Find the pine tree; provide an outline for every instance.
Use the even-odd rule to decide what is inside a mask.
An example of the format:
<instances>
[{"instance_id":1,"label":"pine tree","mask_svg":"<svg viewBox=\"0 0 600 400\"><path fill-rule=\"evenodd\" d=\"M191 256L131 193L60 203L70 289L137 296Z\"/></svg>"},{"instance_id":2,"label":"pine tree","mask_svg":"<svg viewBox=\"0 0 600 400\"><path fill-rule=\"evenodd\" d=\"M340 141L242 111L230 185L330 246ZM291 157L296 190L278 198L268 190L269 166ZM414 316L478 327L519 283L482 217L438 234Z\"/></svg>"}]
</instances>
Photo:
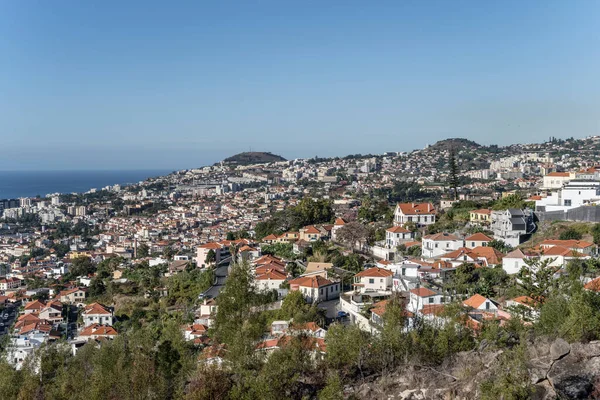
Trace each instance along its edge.
<instances>
[{"instance_id":1,"label":"pine tree","mask_svg":"<svg viewBox=\"0 0 600 400\"><path fill-rule=\"evenodd\" d=\"M456 160L455 154L455 150L453 147L450 149L449 164L449 174L448 183L449 187L453 190L454 196L454 200L458 200L458 187L459 183L458 174L458 166Z\"/></svg>"}]
</instances>

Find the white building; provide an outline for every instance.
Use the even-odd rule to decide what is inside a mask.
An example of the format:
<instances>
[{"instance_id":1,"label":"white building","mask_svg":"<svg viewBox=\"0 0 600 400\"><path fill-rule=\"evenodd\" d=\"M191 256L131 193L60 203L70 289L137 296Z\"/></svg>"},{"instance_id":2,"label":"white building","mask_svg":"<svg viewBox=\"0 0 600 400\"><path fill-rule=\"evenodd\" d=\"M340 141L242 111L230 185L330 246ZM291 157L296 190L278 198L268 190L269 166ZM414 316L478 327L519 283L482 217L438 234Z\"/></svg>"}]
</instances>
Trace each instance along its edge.
<instances>
[{"instance_id":1,"label":"white building","mask_svg":"<svg viewBox=\"0 0 600 400\"><path fill-rule=\"evenodd\" d=\"M520 249L516 249L513 251L508 253L502 260L502 267L507 274L511 275L516 274L520 272L522 268L527 266L526 261L527 257Z\"/></svg>"},{"instance_id":2,"label":"white building","mask_svg":"<svg viewBox=\"0 0 600 400\"><path fill-rule=\"evenodd\" d=\"M422 240L422 256L425 258L436 258L458 249L463 246L463 240L454 235L447 233L439 233L431 235L424 236Z\"/></svg>"},{"instance_id":3,"label":"white building","mask_svg":"<svg viewBox=\"0 0 600 400\"><path fill-rule=\"evenodd\" d=\"M514 247L518 246L521 242L521 236L532 233L535 228L533 221L533 213L528 209L523 210L515 209L508 209L501 211L492 211L491 216L492 221L491 228L494 233L494 239L501 240Z\"/></svg>"},{"instance_id":4,"label":"white building","mask_svg":"<svg viewBox=\"0 0 600 400\"><path fill-rule=\"evenodd\" d=\"M391 248L395 248L399 245L407 241L413 240L415 236L415 233L403 227L399 226L394 226L386 230L386 247Z\"/></svg>"},{"instance_id":5,"label":"white building","mask_svg":"<svg viewBox=\"0 0 600 400\"><path fill-rule=\"evenodd\" d=\"M392 280L393 276L393 272L390 270L377 267L373 267L358 273L354 276L354 288L362 293L371 292L387 292L391 291L393 282Z\"/></svg>"},{"instance_id":6,"label":"white building","mask_svg":"<svg viewBox=\"0 0 600 400\"><path fill-rule=\"evenodd\" d=\"M598 204L600 201L600 182L596 181L588 181L572 180L559 190L550 194L549 196L536 200L536 211L566 211L570 209L587 205Z\"/></svg>"},{"instance_id":7,"label":"white building","mask_svg":"<svg viewBox=\"0 0 600 400\"><path fill-rule=\"evenodd\" d=\"M438 305L444 303L444 296L441 295L427 288L422 287L410 290L410 297L407 309L412 312L416 312L420 310L425 306L430 305Z\"/></svg>"},{"instance_id":8,"label":"white building","mask_svg":"<svg viewBox=\"0 0 600 400\"><path fill-rule=\"evenodd\" d=\"M436 210L432 203L399 203L395 209L394 218L394 226L404 226L406 223L411 222L415 223L419 227L429 225L435 223L436 219Z\"/></svg>"},{"instance_id":9,"label":"white building","mask_svg":"<svg viewBox=\"0 0 600 400\"><path fill-rule=\"evenodd\" d=\"M551 172L543 177L542 189L560 189L573 178L572 174L568 172Z\"/></svg>"}]
</instances>

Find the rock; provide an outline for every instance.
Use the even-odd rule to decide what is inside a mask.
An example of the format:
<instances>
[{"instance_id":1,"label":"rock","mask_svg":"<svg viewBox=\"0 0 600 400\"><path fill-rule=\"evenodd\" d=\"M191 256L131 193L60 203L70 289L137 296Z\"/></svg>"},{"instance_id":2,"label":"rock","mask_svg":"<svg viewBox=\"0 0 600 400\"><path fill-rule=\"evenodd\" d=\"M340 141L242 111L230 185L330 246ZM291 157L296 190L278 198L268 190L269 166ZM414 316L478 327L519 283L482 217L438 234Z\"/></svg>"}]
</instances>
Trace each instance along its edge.
<instances>
[{"instance_id":1,"label":"rock","mask_svg":"<svg viewBox=\"0 0 600 400\"><path fill-rule=\"evenodd\" d=\"M534 386L534 391L532 394L532 400L554 400L558 397L554 389L547 380L546 380Z\"/></svg>"},{"instance_id":2,"label":"rock","mask_svg":"<svg viewBox=\"0 0 600 400\"><path fill-rule=\"evenodd\" d=\"M528 371L530 375L532 384L536 384L546 379L547 379L547 375L554 361L550 356L541 357L532 359L528 362Z\"/></svg>"},{"instance_id":3,"label":"rock","mask_svg":"<svg viewBox=\"0 0 600 400\"><path fill-rule=\"evenodd\" d=\"M593 389L593 384L588 376L584 375L572 375L563 378L554 383L554 387L557 393L558 394L569 399L589 399Z\"/></svg>"},{"instance_id":4,"label":"rock","mask_svg":"<svg viewBox=\"0 0 600 400\"><path fill-rule=\"evenodd\" d=\"M559 338L554 341L550 347L550 353L551 357L555 360L559 360L570 352L570 345L563 339Z\"/></svg>"}]
</instances>

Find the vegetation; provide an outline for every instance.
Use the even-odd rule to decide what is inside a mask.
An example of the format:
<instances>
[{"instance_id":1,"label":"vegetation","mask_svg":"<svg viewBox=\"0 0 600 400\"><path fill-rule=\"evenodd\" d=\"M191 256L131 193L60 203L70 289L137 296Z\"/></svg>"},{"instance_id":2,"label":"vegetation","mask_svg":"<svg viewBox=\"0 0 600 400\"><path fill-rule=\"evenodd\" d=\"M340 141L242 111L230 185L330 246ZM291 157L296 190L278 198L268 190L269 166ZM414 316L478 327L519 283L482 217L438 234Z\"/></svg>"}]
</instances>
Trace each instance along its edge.
<instances>
[{"instance_id":1,"label":"vegetation","mask_svg":"<svg viewBox=\"0 0 600 400\"><path fill-rule=\"evenodd\" d=\"M260 239L271 234L280 234L289 230L297 231L304 226L322 223L331 223L334 216L330 201L321 199L315 200L308 198L304 198L295 207L290 207L285 210L273 213L272 217L265 221L261 221L256 225L255 230L256 237Z\"/></svg>"}]
</instances>

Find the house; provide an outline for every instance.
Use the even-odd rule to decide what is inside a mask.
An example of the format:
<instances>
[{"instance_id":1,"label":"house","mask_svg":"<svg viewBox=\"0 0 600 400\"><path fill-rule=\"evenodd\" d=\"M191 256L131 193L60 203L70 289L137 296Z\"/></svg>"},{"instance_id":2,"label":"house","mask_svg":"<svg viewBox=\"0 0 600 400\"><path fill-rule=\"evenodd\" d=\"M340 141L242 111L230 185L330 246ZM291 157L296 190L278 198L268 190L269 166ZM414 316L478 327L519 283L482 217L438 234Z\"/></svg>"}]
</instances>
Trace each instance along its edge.
<instances>
[{"instance_id":1,"label":"house","mask_svg":"<svg viewBox=\"0 0 600 400\"><path fill-rule=\"evenodd\" d=\"M104 325L113 325L114 321L113 313L111 309L100 304L95 302L85 306L82 315L84 326L85 327L95 324Z\"/></svg>"},{"instance_id":2,"label":"house","mask_svg":"<svg viewBox=\"0 0 600 400\"><path fill-rule=\"evenodd\" d=\"M60 302L64 304L81 304L84 302L86 295L85 289L79 288L73 288L71 289L60 291L57 297Z\"/></svg>"},{"instance_id":3,"label":"house","mask_svg":"<svg viewBox=\"0 0 600 400\"><path fill-rule=\"evenodd\" d=\"M544 212L557 211L561 211L565 212L571 209L587 205L594 205L600 202L600 181L572 180L559 190L537 200L535 206L536 211Z\"/></svg>"},{"instance_id":4,"label":"house","mask_svg":"<svg viewBox=\"0 0 600 400\"><path fill-rule=\"evenodd\" d=\"M0 290L5 291L16 289L20 287L22 282L21 279L14 277L10 277L12 278L5 278L0 280Z\"/></svg>"},{"instance_id":5,"label":"house","mask_svg":"<svg viewBox=\"0 0 600 400\"><path fill-rule=\"evenodd\" d=\"M527 267L526 261L528 257L519 249L515 249L504 256L502 260L502 266L505 272L511 275L519 273L523 267Z\"/></svg>"},{"instance_id":6,"label":"house","mask_svg":"<svg viewBox=\"0 0 600 400\"><path fill-rule=\"evenodd\" d=\"M255 287L260 291L265 291L278 290L282 284L286 281L287 275L281 272L276 269L268 269L262 273L256 275L254 282Z\"/></svg>"},{"instance_id":7,"label":"house","mask_svg":"<svg viewBox=\"0 0 600 400\"><path fill-rule=\"evenodd\" d=\"M39 313L38 316L41 320L47 321L53 324L59 323L63 321L63 315L62 317L63 307L60 302L53 301L48 303Z\"/></svg>"},{"instance_id":8,"label":"house","mask_svg":"<svg viewBox=\"0 0 600 400\"><path fill-rule=\"evenodd\" d=\"M421 246L422 248L422 256L425 258L434 258L442 256L463 246L463 241L456 236L448 233L436 233L438 234L428 235L423 237Z\"/></svg>"},{"instance_id":9,"label":"house","mask_svg":"<svg viewBox=\"0 0 600 400\"><path fill-rule=\"evenodd\" d=\"M409 222L415 223L417 227L421 227L435 223L437 213L432 203L399 203L396 207L394 215L394 226L403 226Z\"/></svg>"},{"instance_id":10,"label":"house","mask_svg":"<svg viewBox=\"0 0 600 400\"><path fill-rule=\"evenodd\" d=\"M322 234L320 230L318 229L313 225L309 225L299 230L299 240L303 240L307 242L314 242L320 240L321 240Z\"/></svg>"},{"instance_id":11,"label":"house","mask_svg":"<svg viewBox=\"0 0 600 400\"><path fill-rule=\"evenodd\" d=\"M354 276L354 286L356 290L362 293L369 292L386 292L391 291L393 283L393 272L390 270L377 267L373 267L358 273Z\"/></svg>"},{"instance_id":12,"label":"house","mask_svg":"<svg viewBox=\"0 0 600 400\"><path fill-rule=\"evenodd\" d=\"M270 245L276 243L276 242L278 238L276 235L272 234L265 236L262 240L262 242Z\"/></svg>"},{"instance_id":13,"label":"house","mask_svg":"<svg viewBox=\"0 0 600 400\"><path fill-rule=\"evenodd\" d=\"M45 307L44 303L38 300L37 300L27 303L24 307L24 314L38 313Z\"/></svg>"},{"instance_id":14,"label":"house","mask_svg":"<svg viewBox=\"0 0 600 400\"><path fill-rule=\"evenodd\" d=\"M208 327L204 325L200 324L194 324L187 326L184 330L184 336L186 341L190 341L201 338L207 335L208 329Z\"/></svg>"},{"instance_id":15,"label":"house","mask_svg":"<svg viewBox=\"0 0 600 400\"><path fill-rule=\"evenodd\" d=\"M390 300L386 299L373 304L372 308L370 309L371 313L371 323L376 324L374 325L382 326L384 322L384 316L388 305ZM404 308L402 310L402 317L406 318L405 327L409 328L410 324L410 319L414 317L414 314Z\"/></svg>"},{"instance_id":16,"label":"house","mask_svg":"<svg viewBox=\"0 0 600 400\"><path fill-rule=\"evenodd\" d=\"M410 290L409 302L407 306L407 309L412 312L416 312L420 310L425 306L430 305L439 305L444 303L444 296L428 288L421 287Z\"/></svg>"},{"instance_id":17,"label":"house","mask_svg":"<svg viewBox=\"0 0 600 400\"><path fill-rule=\"evenodd\" d=\"M335 299L339 298L341 288L341 284L338 282L334 282L320 276L321 275L310 276L311 277L303 276L299 277L290 281L289 282L291 291L299 291L303 294L306 301L310 303L316 303Z\"/></svg>"},{"instance_id":18,"label":"house","mask_svg":"<svg viewBox=\"0 0 600 400\"><path fill-rule=\"evenodd\" d=\"M327 271L333 268L333 263L319 262L308 262L307 266L304 272L305 275L310 274L314 274L321 273L321 275L325 278L327 278Z\"/></svg>"},{"instance_id":19,"label":"house","mask_svg":"<svg viewBox=\"0 0 600 400\"><path fill-rule=\"evenodd\" d=\"M498 308L496 303L489 299L479 294L476 294L463 301L463 305L471 309L476 310L488 312L497 312Z\"/></svg>"},{"instance_id":20,"label":"house","mask_svg":"<svg viewBox=\"0 0 600 400\"><path fill-rule=\"evenodd\" d=\"M586 283L584 286L585 289L588 290L596 292L600 292L600 277L598 277Z\"/></svg>"},{"instance_id":21,"label":"house","mask_svg":"<svg viewBox=\"0 0 600 400\"><path fill-rule=\"evenodd\" d=\"M469 236L464 239L464 247L471 248L482 247L487 246L487 244L493 240L486 235L482 233L476 233L474 234Z\"/></svg>"},{"instance_id":22,"label":"house","mask_svg":"<svg viewBox=\"0 0 600 400\"><path fill-rule=\"evenodd\" d=\"M549 239L543 241L539 246L544 252L551 248L555 246L559 246L570 249L570 250L588 255L592 255L596 253L596 246L592 242L577 240L561 240Z\"/></svg>"},{"instance_id":23,"label":"house","mask_svg":"<svg viewBox=\"0 0 600 400\"><path fill-rule=\"evenodd\" d=\"M247 245L245 245L238 249L237 255L238 261L252 261L260 257L261 253L260 249Z\"/></svg>"},{"instance_id":24,"label":"house","mask_svg":"<svg viewBox=\"0 0 600 400\"><path fill-rule=\"evenodd\" d=\"M483 247L482 246L471 249L464 247L440 257L442 260L450 262L455 268L464 263L471 263L483 266L492 266L501 264L503 256L501 252L491 247Z\"/></svg>"},{"instance_id":25,"label":"house","mask_svg":"<svg viewBox=\"0 0 600 400\"><path fill-rule=\"evenodd\" d=\"M567 172L551 172L543 177L542 189L560 189L572 179L571 173Z\"/></svg>"},{"instance_id":26,"label":"house","mask_svg":"<svg viewBox=\"0 0 600 400\"><path fill-rule=\"evenodd\" d=\"M536 309L538 305L536 301L530 297L526 296L520 296L506 301L504 309L512 314L517 314L521 319L528 320L536 320L539 316L539 310Z\"/></svg>"},{"instance_id":27,"label":"house","mask_svg":"<svg viewBox=\"0 0 600 400\"><path fill-rule=\"evenodd\" d=\"M301 324L292 324L290 331L292 334L309 336L317 338L321 338L324 339L326 335L327 331L319 326L314 322L309 322Z\"/></svg>"},{"instance_id":28,"label":"house","mask_svg":"<svg viewBox=\"0 0 600 400\"><path fill-rule=\"evenodd\" d=\"M474 210L470 211L470 221L472 224L481 225L489 225L491 221L491 210L489 209L476 209L478 210Z\"/></svg>"},{"instance_id":29,"label":"house","mask_svg":"<svg viewBox=\"0 0 600 400\"><path fill-rule=\"evenodd\" d=\"M271 327L270 331L271 335L282 335L287 333L289 329L289 325L290 325L289 321L280 320L276 320L271 323Z\"/></svg>"},{"instance_id":30,"label":"house","mask_svg":"<svg viewBox=\"0 0 600 400\"><path fill-rule=\"evenodd\" d=\"M332 239L333 241L337 241L336 232L341 228L348 222L343 219L344 218L336 218L336 219L332 228L331 233Z\"/></svg>"},{"instance_id":31,"label":"house","mask_svg":"<svg viewBox=\"0 0 600 400\"><path fill-rule=\"evenodd\" d=\"M399 226L394 226L387 229L386 232L386 247L394 249L399 245L412 240L415 238L415 233L403 227Z\"/></svg>"},{"instance_id":32,"label":"house","mask_svg":"<svg viewBox=\"0 0 600 400\"><path fill-rule=\"evenodd\" d=\"M586 260L592 258L588 255L571 249L560 246L554 246L545 250L540 254L540 258L542 261L550 259L550 266L561 267L565 265L572 260Z\"/></svg>"},{"instance_id":33,"label":"house","mask_svg":"<svg viewBox=\"0 0 600 400\"><path fill-rule=\"evenodd\" d=\"M535 229L535 225L533 221L533 213L528 209L523 210L515 209L506 209L508 210L496 211L492 211L491 217L492 221L491 228L494 234L494 239L501 240L514 247L518 246L521 242L522 236L532 233Z\"/></svg>"},{"instance_id":34,"label":"house","mask_svg":"<svg viewBox=\"0 0 600 400\"><path fill-rule=\"evenodd\" d=\"M118 334L116 330L112 326L108 326L97 324L93 324L85 327L79 333L77 339L81 340L90 339L94 340L102 338L105 339L111 339L115 338Z\"/></svg>"},{"instance_id":35,"label":"house","mask_svg":"<svg viewBox=\"0 0 600 400\"><path fill-rule=\"evenodd\" d=\"M196 265L200 268L206 268L208 265L206 259L211 250L215 253L215 258L214 263L218 264L225 259L230 256L229 247L222 243L214 242L211 242L198 246L196 250Z\"/></svg>"}]
</instances>

